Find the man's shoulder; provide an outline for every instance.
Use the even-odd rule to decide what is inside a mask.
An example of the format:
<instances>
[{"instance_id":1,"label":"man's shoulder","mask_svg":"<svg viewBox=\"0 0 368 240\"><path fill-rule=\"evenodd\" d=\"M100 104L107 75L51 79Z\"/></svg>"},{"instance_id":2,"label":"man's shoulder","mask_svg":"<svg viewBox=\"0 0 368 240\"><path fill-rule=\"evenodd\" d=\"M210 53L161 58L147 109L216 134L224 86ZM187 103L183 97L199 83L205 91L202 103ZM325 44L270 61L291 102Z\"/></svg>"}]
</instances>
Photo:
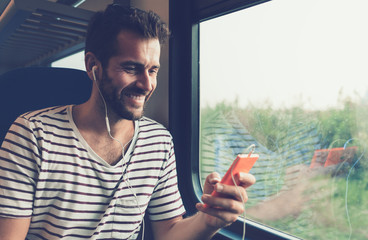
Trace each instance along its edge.
<instances>
[{"instance_id":1,"label":"man's shoulder","mask_svg":"<svg viewBox=\"0 0 368 240\"><path fill-rule=\"evenodd\" d=\"M21 138L29 142L36 141L35 136L39 140L43 139L47 136L66 136L72 132L72 128L69 123L68 106L56 106L27 112L19 116L13 123L8 131L7 138L13 138L18 140Z\"/></svg>"},{"instance_id":2,"label":"man's shoulder","mask_svg":"<svg viewBox=\"0 0 368 240\"><path fill-rule=\"evenodd\" d=\"M140 128L151 128L159 130L168 131L165 126L164 126L160 123L150 118L143 116L143 117L139 119L139 124Z\"/></svg>"},{"instance_id":3,"label":"man's shoulder","mask_svg":"<svg viewBox=\"0 0 368 240\"><path fill-rule=\"evenodd\" d=\"M54 117L63 118L66 116L67 116L67 110L69 106L70 105L66 105L62 106L59 106L49 107L37 110L33 110L25 113L19 117L27 120L30 121L41 119L50 118Z\"/></svg>"},{"instance_id":4,"label":"man's shoulder","mask_svg":"<svg viewBox=\"0 0 368 240\"><path fill-rule=\"evenodd\" d=\"M172 138L171 134L170 133L166 128L166 127L154 120L147 117L143 117L138 120L139 122L139 129L140 133L147 133L147 134L159 136L164 137L168 137Z\"/></svg>"}]
</instances>

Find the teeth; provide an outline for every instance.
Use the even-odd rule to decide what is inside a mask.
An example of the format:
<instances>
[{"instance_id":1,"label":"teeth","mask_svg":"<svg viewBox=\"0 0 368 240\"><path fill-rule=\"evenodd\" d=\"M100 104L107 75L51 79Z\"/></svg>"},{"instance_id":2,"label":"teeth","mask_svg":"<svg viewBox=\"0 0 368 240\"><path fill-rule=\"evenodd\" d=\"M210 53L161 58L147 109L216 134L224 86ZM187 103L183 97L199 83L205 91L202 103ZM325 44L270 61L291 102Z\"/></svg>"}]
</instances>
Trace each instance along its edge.
<instances>
[{"instance_id":1,"label":"teeth","mask_svg":"<svg viewBox=\"0 0 368 240\"><path fill-rule=\"evenodd\" d=\"M141 100L145 98L145 96L139 95L134 95L128 94L128 98L129 97L136 100Z\"/></svg>"}]
</instances>

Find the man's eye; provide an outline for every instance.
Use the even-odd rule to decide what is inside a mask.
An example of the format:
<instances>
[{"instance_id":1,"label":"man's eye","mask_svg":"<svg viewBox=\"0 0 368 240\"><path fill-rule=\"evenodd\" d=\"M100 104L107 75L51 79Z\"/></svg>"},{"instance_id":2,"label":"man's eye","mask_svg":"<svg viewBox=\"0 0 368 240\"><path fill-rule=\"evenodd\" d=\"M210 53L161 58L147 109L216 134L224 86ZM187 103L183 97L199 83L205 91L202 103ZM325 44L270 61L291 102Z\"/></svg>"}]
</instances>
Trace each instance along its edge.
<instances>
[{"instance_id":1,"label":"man's eye","mask_svg":"<svg viewBox=\"0 0 368 240\"><path fill-rule=\"evenodd\" d=\"M137 71L136 67L124 67L124 71L126 71L128 73L135 74Z\"/></svg>"},{"instance_id":2,"label":"man's eye","mask_svg":"<svg viewBox=\"0 0 368 240\"><path fill-rule=\"evenodd\" d=\"M158 73L158 69L156 68L152 69L150 69L149 72L151 74L157 74Z\"/></svg>"}]
</instances>

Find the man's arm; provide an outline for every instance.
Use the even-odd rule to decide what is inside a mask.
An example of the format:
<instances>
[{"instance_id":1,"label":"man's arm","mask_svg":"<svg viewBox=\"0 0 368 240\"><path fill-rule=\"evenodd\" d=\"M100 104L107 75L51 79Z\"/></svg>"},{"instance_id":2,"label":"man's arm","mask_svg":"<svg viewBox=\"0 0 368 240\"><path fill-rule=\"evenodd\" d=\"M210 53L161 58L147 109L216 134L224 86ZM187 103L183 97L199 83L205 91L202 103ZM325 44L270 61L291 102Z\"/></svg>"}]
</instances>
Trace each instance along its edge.
<instances>
[{"instance_id":1,"label":"man's arm","mask_svg":"<svg viewBox=\"0 0 368 240\"><path fill-rule=\"evenodd\" d=\"M29 228L30 222L30 218L20 218L16 219L10 218L0 218L0 239L3 240L24 240L27 234Z\"/></svg>"},{"instance_id":2,"label":"man's arm","mask_svg":"<svg viewBox=\"0 0 368 240\"><path fill-rule=\"evenodd\" d=\"M162 221L151 221L152 226L152 230L154 234L154 239L161 240L172 239L181 240L179 239L196 240L202 240L209 239L219 230L216 228L209 228L205 225L203 213L200 212L193 216L183 219L181 216L173 219Z\"/></svg>"},{"instance_id":3,"label":"man's arm","mask_svg":"<svg viewBox=\"0 0 368 240\"><path fill-rule=\"evenodd\" d=\"M247 198L245 189L255 183L255 178L249 174L242 174L235 176L239 186L239 188L232 186L224 185L219 183L220 177L215 173L211 173L206 179L202 199L203 203L197 203L196 207L200 211L195 215L185 219L181 217L163 221L156 221L152 222L152 227L155 239L174 239L178 240L182 239L199 240L209 239L221 228L227 226L236 221L238 217L244 210L242 199L246 202ZM226 194L229 198L219 197L215 197L211 195L213 190Z\"/></svg>"}]
</instances>

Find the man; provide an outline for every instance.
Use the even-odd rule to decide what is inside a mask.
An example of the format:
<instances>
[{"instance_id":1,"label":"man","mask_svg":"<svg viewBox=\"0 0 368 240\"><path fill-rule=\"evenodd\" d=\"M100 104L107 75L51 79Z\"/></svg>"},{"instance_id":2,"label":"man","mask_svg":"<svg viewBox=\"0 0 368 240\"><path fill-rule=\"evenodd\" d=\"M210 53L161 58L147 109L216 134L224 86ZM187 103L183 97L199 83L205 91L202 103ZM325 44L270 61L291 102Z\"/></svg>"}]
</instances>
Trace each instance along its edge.
<instances>
[{"instance_id":1,"label":"man","mask_svg":"<svg viewBox=\"0 0 368 240\"><path fill-rule=\"evenodd\" d=\"M255 183L253 176L244 174L237 177L239 188L219 184L219 176L215 173L208 175L204 188L203 203L197 203L198 215L182 219L185 212L177 186L175 158L173 145L171 136L163 126L143 116L144 105L156 88L156 79L159 68L160 46L168 36L167 27L156 14L135 9L127 9L117 5L109 5L105 11L97 13L91 21L87 34L85 56L85 64L88 75L94 83L89 101L82 104L49 108L24 114L15 121L8 133L0 150L0 189L1 193L0 216L0 239L136 239L139 231L144 224L142 220L145 213L149 214L155 239L210 239L220 228L233 223L244 210L242 199L247 199L245 188ZM227 198L210 196L213 190L227 194Z\"/></svg>"}]
</instances>

